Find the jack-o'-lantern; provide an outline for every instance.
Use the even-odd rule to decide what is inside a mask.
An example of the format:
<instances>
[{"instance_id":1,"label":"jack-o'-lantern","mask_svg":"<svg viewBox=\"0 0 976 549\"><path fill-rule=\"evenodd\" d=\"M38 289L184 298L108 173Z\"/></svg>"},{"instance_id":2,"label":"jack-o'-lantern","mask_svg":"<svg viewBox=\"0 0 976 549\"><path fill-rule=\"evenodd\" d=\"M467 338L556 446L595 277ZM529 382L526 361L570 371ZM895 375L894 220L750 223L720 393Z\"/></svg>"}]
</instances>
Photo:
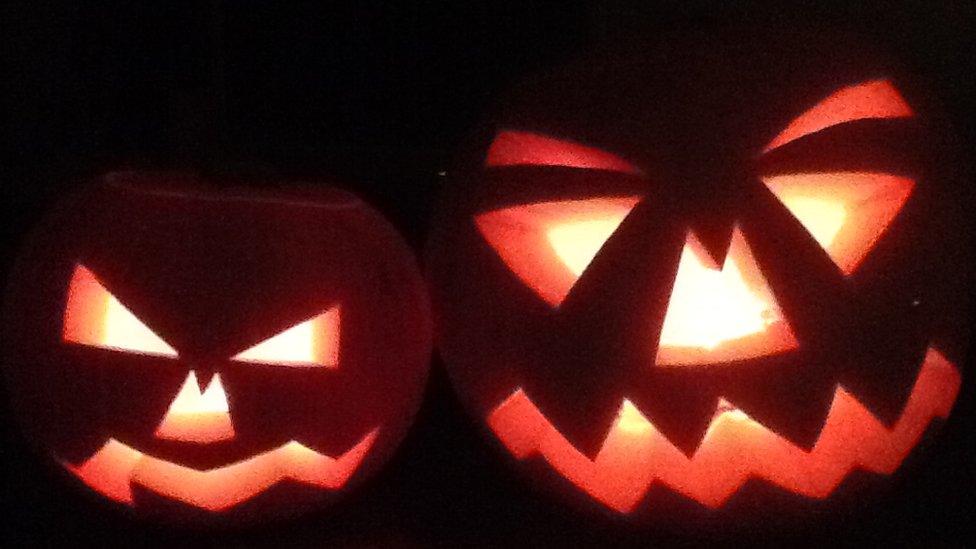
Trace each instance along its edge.
<instances>
[{"instance_id":1,"label":"jack-o'-lantern","mask_svg":"<svg viewBox=\"0 0 976 549\"><path fill-rule=\"evenodd\" d=\"M348 193L331 188L285 192L207 188L182 176L117 174L76 194L56 208L27 241L7 291L4 344L12 396L32 439L68 473L99 494L146 515L220 521L287 515L333 500L375 470L391 455L413 418L425 383L430 349L429 305L416 263L405 243L379 214Z\"/></svg>"},{"instance_id":2,"label":"jack-o'-lantern","mask_svg":"<svg viewBox=\"0 0 976 549\"><path fill-rule=\"evenodd\" d=\"M529 82L506 98L481 139L448 181L428 252L440 348L461 398L521 466L574 498L621 515L651 517L655 492L706 514L726 507L732 498L774 493L803 502L830 497L856 471L892 475L933 423L946 419L958 393L965 322L951 301L964 294L961 216L953 199L954 171L936 109L886 58L847 41L818 35L750 36L732 33L680 39L644 50L643 45L605 50Z\"/></svg>"}]
</instances>

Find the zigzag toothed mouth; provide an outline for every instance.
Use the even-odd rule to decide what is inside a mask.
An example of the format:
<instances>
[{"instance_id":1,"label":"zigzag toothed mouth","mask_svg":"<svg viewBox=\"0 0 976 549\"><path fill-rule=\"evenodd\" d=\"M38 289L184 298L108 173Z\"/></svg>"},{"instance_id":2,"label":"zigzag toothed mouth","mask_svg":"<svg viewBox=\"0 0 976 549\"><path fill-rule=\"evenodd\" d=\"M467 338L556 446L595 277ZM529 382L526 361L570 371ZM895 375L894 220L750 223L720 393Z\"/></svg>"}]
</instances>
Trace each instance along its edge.
<instances>
[{"instance_id":1,"label":"zigzag toothed mouth","mask_svg":"<svg viewBox=\"0 0 976 549\"><path fill-rule=\"evenodd\" d=\"M929 347L909 397L897 421L888 429L840 384L836 387L830 409L816 442L808 452L749 417L731 403L722 401L693 455L687 457L625 398L620 411L594 460L587 457L561 434L520 387L490 412L487 422L508 450L520 461L538 455L577 487L607 507L624 514L634 511L653 483L659 482L709 508L720 508L750 477L760 478L795 493L817 499L827 498L854 468L885 475L893 473L912 450L933 418L947 417L958 394L961 378L958 369L937 351Z\"/></svg>"},{"instance_id":2,"label":"zigzag toothed mouth","mask_svg":"<svg viewBox=\"0 0 976 549\"><path fill-rule=\"evenodd\" d=\"M113 438L80 466L62 462L63 466L91 488L114 500L129 505L135 505L131 487L133 483L169 498L213 512L223 511L250 499L281 481L288 479L330 490L340 489L355 472L373 444L379 432L377 428L367 434L356 444L340 456L332 458L309 448L296 441L291 441L271 450L232 464L207 470L198 470L144 454Z\"/></svg>"}]
</instances>

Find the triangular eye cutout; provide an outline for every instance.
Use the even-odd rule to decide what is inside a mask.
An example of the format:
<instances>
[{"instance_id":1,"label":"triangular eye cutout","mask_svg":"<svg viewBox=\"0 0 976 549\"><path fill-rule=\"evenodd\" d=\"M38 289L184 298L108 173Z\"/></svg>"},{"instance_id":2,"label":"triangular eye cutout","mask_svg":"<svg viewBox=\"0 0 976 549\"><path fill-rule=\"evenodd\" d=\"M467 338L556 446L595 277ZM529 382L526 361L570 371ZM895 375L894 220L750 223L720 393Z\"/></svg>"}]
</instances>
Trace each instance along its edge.
<instances>
[{"instance_id":1,"label":"triangular eye cutout","mask_svg":"<svg viewBox=\"0 0 976 549\"><path fill-rule=\"evenodd\" d=\"M811 234L846 275L851 275L906 202L914 186L913 179L882 173L836 172L781 175L762 178L765 184Z\"/></svg>"},{"instance_id":2,"label":"triangular eye cutout","mask_svg":"<svg viewBox=\"0 0 976 549\"><path fill-rule=\"evenodd\" d=\"M707 252L693 233L689 233L681 258L660 336L656 365L683 367L716 364L780 353L797 347L796 340L752 254L743 234L735 227L728 254L721 269L713 265Z\"/></svg>"},{"instance_id":3,"label":"triangular eye cutout","mask_svg":"<svg viewBox=\"0 0 976 549\"><path fill-rule=\"evenodd\" d=\"M487 212L476 216L476 224L480 232L512 272L551 306L557 307L608 239L641 198L633 196L535 203Z\"/></svg>"},{"instance_id":4,"label":"triangular eye cutout","mask_svg":"<svg viewBox=\"0 0 976 549\"><path fill-rule=\"evenodd\" d=\"M625 160L611 153L574 142L523 131L505 130L498 133L488 150L485 162L485 167L495 167L520 165L557 166L614 171L628 174L639 175L640 170Z\"/></svg>"},{"instance_id":5,"label":"triangular eye cutout","mask_svg":"<svg viewBox=\"0 0 976 549\"><path fill-rule=\"evenodd\" d=\"M153 332L102 285L91 271L82 265L77 265L69 284L63 324L62 336L65 341L90 346L142 354L175 357L178 353L169 345Z\"/></svg>"},{"instance_id":6,"label":"triangular eye cutout","mask_svg":"<svg viewBox=\"0 0 976 549\"><path fill-rule=\"evenodd\" d=\"M333 307L327 311L291 327L255 345L236 355L231 359L247 362L295 367L316 367L337 368L339 364L340 322L340 307Z\"/></svg>"},{"instance_id":7,"label":"triangular eye cutout","mask_svg":"<svg viewBox=\"0 0 976 549\"><path fill-rule=\"evenodd\" d=\"M866 119L900 118L913 116L913 111L890 81L882 79L861 83L840 89L796 118L766 146L763 152L767 152L806 135L814 133L828 127L855 120Z\"/></svg>"}]
</instances>

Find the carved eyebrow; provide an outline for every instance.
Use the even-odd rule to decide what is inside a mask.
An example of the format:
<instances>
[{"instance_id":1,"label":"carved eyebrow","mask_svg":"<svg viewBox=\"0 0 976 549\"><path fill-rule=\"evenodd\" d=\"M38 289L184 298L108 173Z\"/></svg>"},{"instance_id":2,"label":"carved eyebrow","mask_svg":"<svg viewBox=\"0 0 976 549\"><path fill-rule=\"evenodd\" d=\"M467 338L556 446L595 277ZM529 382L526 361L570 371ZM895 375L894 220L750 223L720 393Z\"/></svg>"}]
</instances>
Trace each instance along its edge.
<instances>
[{"instance_id":1,"label":"carved eyebrow","mask_svg":"<svg viewBox=\"0 0 976 549\"><path fill-rule=\"evenodd\" d=\"M575 142L563 140L535 133L512 130L502 130L496 136L488 150L485 162L486 167L514 166L519 165L557 166L614 171L640 176L641 171L631 163L611 153Z\"/></svg>"},{"instance_id":2,"label":"carved eyebrow","mask_svg":"<svg viewBox=\"0 0 976 549\"><path fill-rule=\"evenodd\" d=\"M863 119L878 119L912 117L914 112L890 81L886 79L878 79L845 87L835 92L812 107L796 118L763 149L765 153L799 138L838 124Z\"/></svg>"}]
</instances>

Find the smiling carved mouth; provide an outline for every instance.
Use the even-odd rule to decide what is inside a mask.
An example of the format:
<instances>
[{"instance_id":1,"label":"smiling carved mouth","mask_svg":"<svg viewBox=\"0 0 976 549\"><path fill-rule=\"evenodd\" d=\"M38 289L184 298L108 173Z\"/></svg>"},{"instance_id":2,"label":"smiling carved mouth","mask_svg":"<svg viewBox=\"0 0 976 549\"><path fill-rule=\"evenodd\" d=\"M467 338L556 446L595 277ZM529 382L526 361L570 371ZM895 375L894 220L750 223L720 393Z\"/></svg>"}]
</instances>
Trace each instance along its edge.
<instances>
[{"instance_id":1,"label":"smiling carved mouth","mask_svg":"<svg viewBox=\"0 0 976 549\"><path fill-rule=\"evenodd\" d=\"M199 470L180 465L145 454L113 438L80 466L62 462L63 466L91 488L114 500L131 506L135 504L130 484L134 483L164 496L213 512L223 511L250 499L281 481L288 479L330 490L341 489L356 470L376 439L378 428L367 434L355 445L337 458L326 456L293 440L276 448L241 461L209 470Z\"/></svg>"},{"instance_id":2,"label":"smiling carved mouth","mask_svg":"<svg viewBox=\"0 0 976 549\"><path fill-rule=\"evenodd\" d=\"M606 506L620 513L631 513L656 481L712 509L722 506L749 478L757 477L806 497L821 499L830 495L851 470L858 468L885 476L897 469L935 417L947 417L959 391L961 377L956 367L930 346L902 414L889 430L852 395L839 385L816 444L808 452L781 437L727 402L720 405L696 451L688 458L664 436L626 398L597 455L592 461L577 449L554 427L520 387L490 413L486 422L516 459L524 460L538 454L570 482Z\"/></svg>"}]
</instances>

